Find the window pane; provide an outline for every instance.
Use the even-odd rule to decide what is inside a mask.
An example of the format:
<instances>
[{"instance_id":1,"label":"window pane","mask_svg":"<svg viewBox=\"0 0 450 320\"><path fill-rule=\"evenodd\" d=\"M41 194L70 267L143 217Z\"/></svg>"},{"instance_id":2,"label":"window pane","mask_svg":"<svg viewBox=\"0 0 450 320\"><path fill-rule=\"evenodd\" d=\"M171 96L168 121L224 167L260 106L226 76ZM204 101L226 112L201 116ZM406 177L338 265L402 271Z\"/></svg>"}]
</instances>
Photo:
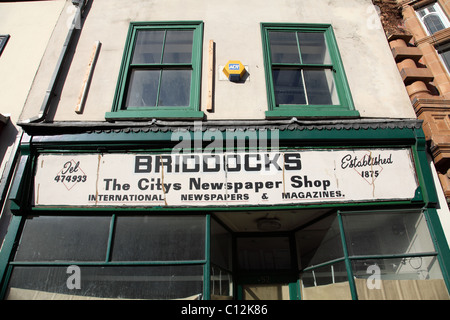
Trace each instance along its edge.
<instances>
[{"instance_id":1,"label":"window pane","mask_svg":"<svg viewBox=\"0 0 450 320\"><path fill-rule=\"evenodd\" d=\"M111 217L99 217L43 216L26 219L24 228L18 249L16 254L15 261L54 261L58 260L69 261L105 261L106 257L106 253Z\"/></svg>"},{"instance_id":2,"label":"window pane","mask_svg":"<svg viewBox=\"0 0 450 320\"><path fill-rule=\"evenodd\" d=\"M446 47L441 49L442 48L437 48L439 53L442 58L443 62L444 62L447 69L448 70L450 70L450 49L447 44L447 46Z\"/></svg>"},{"instance_id":3,"label":"window pane","mask_svg":"<svg viewBox=\"0 0 450 320\"><path fill-rule=\"evenodd\" d=\"M399 254L427 252L433 252L435 251L428 229L424 216L420 212L414 213L395 213L360 214L353 214L343 215L344 228L346 236L346 240L350 256L355 255Z\"/></svg>"},{"instance_id":4,"label":"window pane","mask_svg":"<svg viewBox=\"0 0 450 320\"><path fill-rule=\"evenodd\" d=\"M322 70L304 70L305 83L308 100L308 104L313 105L335 105L339 104L338 102L337 93L332 71L328 69Z\"/></svg>"},{"instance_id":5,"label":"window pane","mask_svg":"<svg viewBox=\"0 0 450 320\"><path fill-rule=\"evenodd\" d=\"M306 104L305 92L304 90L301 70L274 69L272 75L273 75L273 79L275 98L276 105L285 104Z\"/></svg>"},{"instance_id":6,"label":"window pane","mask_svg":"<svg viewBox=\"0 0 450 320\"><path fill-rule=\"evenodd\" d=\"M418 14L421 18L425 16L426 14L426 10L425 9L421 9L417 11Z\"/></svg>"},{"instance_id":7,"label":"window pane","mask_svg":"<svg viewBox=\"0 0 450 320\"><path fill-rule=\"evenodd\" d=\"M253 237L251 238L239 238L237 241L238 265L243 270L270 270L291 269L290 249L289 240L287 237L275 237L259 238Z\"/></svg>"},{"instance_id":8,"label":"window pane","mask_svg":"<svg viewBox=\"0 0 450 320\"><path fill-rule=\"evenodd\" d=\"M294 32L269 32L270 47L271 53L272 63L300 63L299 54L296 37Z\"/></svg>"},{"instance_id":9,"label":"window pane","mask_svg":"<svg viewBox=\"0 0 450 320\"><path fill-rule=\"evenodd\" d=\"M168 30L167 33L165 42L164 51L163 63L191 63L192 52L193 30L178 31L174 30Z\"/></svg>"},{"instance_id":10,"label":"window pane","mask_svg":"<svg viewBox=\"0 0 450 320\"><path fill-rule=\"evenodd\" d=\"M132 62L134 64L141 64L145 63L150 64L158 64L161 62L162 48L164 36L164 31L145 31L141 30L137 32L136 42Z\"/></svg>"},{"instance_id":11,"label":"window pane","mask_svg":"<svg viewBox=\"0 0 450 320\"><path fill-rule=\"evenodd\" d=\"M39 300L52 299L60 300L65 299L82 299L95 298L118 299L179 299L188 298L193 299L203 293L203 266L130 266L98 267L80 266L79 288L68 288L67 283L73 285L76 280L68 279L74 272L67 272L67 267L15 267L12 274L7 295L7 299L24 299L28 300L35 299Z\"/></svg>"},{"instance_id":12,"label":"window pane","mask_svg":"<svg viewBox=\"0 0 450 320\"><path fill-rule=\"evenodd\" d=\"M211 221L211 262L227 270L232 270L232 259L231 261L232 253L232 238L230 233L217 222L214 220Z\"/></svg>"},{"instance_id":13,"label":"window pane","mask_svg":"<svg viewBox=\"0 0 450 320\"><path fill-rule=\"evenodd\" d=\"M303 273L301 277L302 288L301 292L301 296L303 300L351 300L351 295L346 268L344 262L340 262L334 264L314 269Z\"/></svg>"},{"instance_id":14,"label":"window pane","mask_svg":"<svg viewBox=\"0 0 450 320\"><path fill-rule=\"evenodd\" d=\"M232 277L231 273L216 266L212 266L210 275L211 279L210 286L211 284L211 291L212 299L223 297L232 297L233 287Z\"/></svg>"},{"instance_id":15,"label":"window pane","mask_svg":"<svg viewBox=\"0 0 450 320\"><path fill-rule=\"evenodd\" d=\"M325 35L323 33L311 32L298 32L297 34L298 36L301 54L303 64L331 64L331 59L329 55L328 50L325 39Z\"/></svg>"},{"instance_id":16,"label":"window pane","mask_svg":"<svg viewBox=\"0 0 450 320\"><path fill-rule=\"evenodd\" d=\"M118 216L116 222L116 228L112 253L112 260L121 261L169 261L192 260L201 260L205 258L205 217L187 217L173 216L169 217L155 216Z\"/></svg>"},{"instance_id":17,"label":"window pane","mask_svg":"<svg viewBox=\"0 0 450 320\"><path fill-rule=\"evenodd\" d=\"M352 262L353 272L358 295L358 299L363 300L369 299L384 300L449 300L449 295L436 257L409 257L405 258L382 259L364 260L356 260Z\"/></svg>"},{"instance_id":18,"label":"window pane","mask_svg":"<svg viewBox=\"0 0 450 320\"><path fill-rule=\"evenodd\" d=\"M342 243L337 216L334 214L323 219L301 230L296 233L297 253L299 259L298 264L301 269L336 259L344 257Z\"/></svg>"},{"instance_id":19,"label":"window pane","mask_svg":"<svg viewBox=\"0 0 450 320\"><path fill-rule=\"evenodd\" d=\"M445 27L439 16L436 14L428 14L423 20L430 34L433 34L438 31L441 30L445 29Z\"/></svg>"},{"instance_id":20,"label":"window pane","mask_svg":"<svg viewBox=\"0 0 450 320\"><path fill-rule=\"evenodd\" d=\"M131 74L128 91L126 103L126 108L131 107L152 107L156 105L157 93L160 75L160 70L133 70Z\"/></svg>"},{"instance_id":21,"label":"window pane","mask_svg":"<svg viewBox=\"0 0 450 320\"><path fill-rule=\"evenodd\" d=\"M158 106L189 106L190 102L190 92L191 74L191 70L163 70L162 75L160 93Z\"/></svg>"}]
</instances>

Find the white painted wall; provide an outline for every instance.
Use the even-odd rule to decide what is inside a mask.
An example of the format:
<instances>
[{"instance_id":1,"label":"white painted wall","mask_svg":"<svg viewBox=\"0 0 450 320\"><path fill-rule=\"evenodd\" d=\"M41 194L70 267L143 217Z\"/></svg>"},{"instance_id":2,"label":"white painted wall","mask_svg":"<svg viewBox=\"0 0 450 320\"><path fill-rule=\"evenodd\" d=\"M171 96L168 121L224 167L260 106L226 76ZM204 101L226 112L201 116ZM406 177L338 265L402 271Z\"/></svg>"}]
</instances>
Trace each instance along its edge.
<instances>
[{"instance_id":1,"label":"white painted wall","mask_svg":"<svg viewBox=\"0 0 450 320\"><path fill-rule=\"evenodd\" d=\"M344 0L339 1L317 0L313 1L285 0L272 1L268 0L156 0L150 1L94 0L89 11L55 112L50 114L54 121L104 121L104 114L111 109L126 36L130 21L203 20L204 25L202 92L201 110L205 111L208 120L227 119L264 119L267 103L260 26L261 22L321 23L332 23L356 109L360 112L361 117L412 118L416 117L389 48L381 25L370 0ZM95 40L100 41L102 45L83 114L74 113L75 108ZM219 80L219 67L229 60L239 60L249 68L250 78L243 85ZM216 43L215 106L214 112L206 113L208 48L209 39ZM41 88L33 93L21 119L33 117L38 113L43 93ZM64 38L60 33L68 32L62 27L68 18L61 16L55 38L60 45ZM47 84L53 70L47 70L41 82Z\"/></svg>"},{"instance_id":2,"label":"white painted wall","mask_svg":"<svg viewBox=\"0 0 450 320\"><path fill-rule=\"evenodd\" d=\"M10 121L1 133L0 152L0 177L3 172L6 164L10 157L16 137L20 130L16 124L23 108L30 88L41 62L42 57L58 20L63 11L66 0L58 0L54 1L34 1L0 2L0 35L10 34L10 38L0 57L0 114L10 117ZM40 104L35 100L33 104Z\"/></svg>"}]
</instances>

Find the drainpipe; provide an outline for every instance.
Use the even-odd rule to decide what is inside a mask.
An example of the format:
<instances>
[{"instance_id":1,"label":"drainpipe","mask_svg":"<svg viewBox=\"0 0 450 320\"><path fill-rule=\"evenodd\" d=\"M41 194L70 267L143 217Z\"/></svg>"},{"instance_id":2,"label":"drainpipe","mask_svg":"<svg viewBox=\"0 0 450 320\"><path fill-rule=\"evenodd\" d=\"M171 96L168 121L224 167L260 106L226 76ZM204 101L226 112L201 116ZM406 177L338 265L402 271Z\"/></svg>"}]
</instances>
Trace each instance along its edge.
<instances>
[{"instance_id":1,"label":"drainpipe","mask_svg":"<svg viewBox=\"0 0 450 320\"><path fill-rule=\"evenodd\" d=\"M66 58L69 51L70 44L71 44L75 34L74 29L81 29L81 18L82 12L88 0L72 0L73 5L77 6L77 9L69 30L64 43L54 71L52 76L42 104L38 115L23 121L18 122L18 125L30 123L40 122L45 120L50 105L51 99L54 94L55 89L57 85L57 81L60 75L64 61Z\"/></svg>"}]
</instances>

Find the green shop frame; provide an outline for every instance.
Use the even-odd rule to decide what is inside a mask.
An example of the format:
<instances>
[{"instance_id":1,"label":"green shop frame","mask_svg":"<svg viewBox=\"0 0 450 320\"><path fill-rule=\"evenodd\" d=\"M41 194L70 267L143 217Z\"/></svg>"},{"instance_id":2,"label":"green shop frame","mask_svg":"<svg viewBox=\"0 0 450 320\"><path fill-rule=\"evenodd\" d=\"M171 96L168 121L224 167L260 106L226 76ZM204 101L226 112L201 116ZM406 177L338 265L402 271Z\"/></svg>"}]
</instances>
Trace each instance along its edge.
<instances>
[{"instance_id":1,"label":"green shop frame","mask_svg":"<svg viewBox=\"0 0 450 320\"><path fill-rule=\"evenodd\" d=\"M37 208L31 206L31 193L37 157L41 154L148 152L168 152L178 142L171 140L171 130L158 130L151 132L145 129L101 130L52 136L39 133L22 141L21 154L10 196L13 217L0 256L1 294L4 299L11 281L26 276L28 268L48 269L56 275L67 277L66 269L73 264L94 277L98 270L118 272L127 275L131 273L149 278L148 270L164 279L166 271L170 268L181 278L188 277L193 280L191 290L180 296L166 295L166 299L186 297L213 299L216 294L232 296L237 299L243 296L243 286L257 282L262 277L272 283L287 283L290 299L308 299L307 289L333 278L331 272L335 275L336 283L342 282L343 272L346 280L350 299L365 299L357 279L367 280L370 274L365 274L362 266L395 263L403 263L413 267L420 261L427 261L428 265L439 266L444 287L448 293L450 260L449 249L436 211L437 197L426 154L426 143L422 129L415 127L355 127L349 128L319 128L304 130L281 130L277 133L281 148L313 149L318 148L411 148L419 187L412 199L399 201L314 204L265 206L211 207L196 208L163 206L142 208L121 207L103 208ZM290 262L288 279L275 270L269 275L241 268L238 263L239 258L233 249L232 264L226 264L212 254L215 244L214 235L219 225L231 235L231 247L236 248L241 238L257 235L234 232L218 221L217 216L221 213L237 214L243 212L300 210L329 208L328 213L307 224L281 234L267 233L267 237L287 237L290 242ZM92 237L103 237L104 249L100 258L96 252L91 252L92 256L75 258L63 257L60 262L55 262L54 257L36 258L31 251L27 253L25 244L21 249L19 242L26 243L27 232L42 223L55 223L60 219L79 219L82 227L90 218L98 220L99 232L92 232ZM120 256L119 244L126 246L130 244L121 237L121 230L127 230L127 225L142 226L145 219L158 222L170 229L170 221L197 221L192 225L196 231L188 236L201 250L191 255L183 256L188 250L175 258L167 256L167 252L159 252L152 256ZM364 216L376 219L396 215L418 218L426 228L427 249L408 252L382 250L366 251L353 247L348 240L357 238L354 225L364 229ZM334 223L341 255L304 264L298 261L306 261L298 249L301 237L314 223L330 218L330 225ZM199 142L192 152L204 150L207 146L201 133L187 130L193 141ZM394 222L388 225L393 234L403 235L405 230L399 228ZM236 138L244 141L249 137L245 131L236 132ZM256 130L258 136L262 135L262 131ZM217 292L219 284L223 287Z\"/></svg>"}]
</instances>

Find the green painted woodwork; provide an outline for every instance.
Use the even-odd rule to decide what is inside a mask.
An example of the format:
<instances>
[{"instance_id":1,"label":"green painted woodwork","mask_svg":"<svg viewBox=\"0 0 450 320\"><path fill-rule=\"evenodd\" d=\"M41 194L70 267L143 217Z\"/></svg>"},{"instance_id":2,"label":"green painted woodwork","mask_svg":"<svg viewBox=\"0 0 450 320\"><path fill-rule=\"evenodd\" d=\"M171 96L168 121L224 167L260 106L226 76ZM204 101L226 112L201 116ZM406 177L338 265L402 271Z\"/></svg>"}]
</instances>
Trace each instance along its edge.
<instances>
[{"instance_id":1,"label":"green painted woodwork","mask_svg":"<svg viewBox=\"0 0 450 320\"><path fill-rule=\"evenodd\" d=\"M131 22L127 36L117 84L116 91L111 112L107 112L105 116L107 121L135 119L169 118L186 119L202 119L204 116L203 112L199 111L200 105L201 70L202 54L203 32L203 21L164 21L162 22ZM192 57L192 61L188 66L192 71L190 85L190 98L188 106L151 107L133 108L128 110L124 108L130 75L132 68L131 60L132 60L137 31L140 30L193 30ZM178 64L170 65L158 64L151 68L160 67L158 68L166 67L168 68L187 67L183 64ZM145 65L140 67L148 68Z\"/></svg>"},{"instance_id":2,"label":"green painted woodwork","mask_svg":"<svg viewBox=\"0 0 450 320\"><path fill-rule=\"evenodd\" d=\"M353 118L359 117L359 112L354 109L353 102L345 74L334 33L331 25L327 24L295 24L289 23L285 24L277 23L261 23L261 30L265 71L265 75L267 95L269 109L266 113L266 118L304 117L308 118L313 117L320 118L324 117ZM333 71L334 81L336 85L339 104L333 105L276 105L274 88L272 74L272 67L281 65L272 62L269 38L269 31L275 31L284 32L288 31L299 32L319 32L324 34L326 43L328 48L332 64L325 66ZM317 68L318 65L300 63L289 67L302 68Z\"/></svg>"},{"instance_id":3,"label":"green painted woodwork","mask_svg":"<svg viewBox=\"0 0 450 320\"><path fill-rule=\"evenodd\" d=\"M145 214L177 212L204 214L208 217L207 224L206 259L199 261L179 261L183 264L200 264L204 266L204 298L208 299L210 294L209 279L211 266L209 261L210 239L209 214L212 208L166 208L162 207L140 208L30 208L30 196L33 184L32 180L36 157L42 153L70 153L171 152L171 148L178 143L178 139L172 140L174 132L168 128L153 131L143 126L138 128L128 127L123 128L93 129L88 132L54 135L36 135L24 140L21 146L21 159L18 165L10 197L14 214L0 256L0 275L4 284L15 263L9 261L19 237L22 220L31 214L87 214L85 215L122 213ZM426 143L422 129L415 127L384 126L372 127L363 125L344 128L330 125L322 127L317 126L300 129L274 131L258 129L253 132L237 130L233 132L221 131L219 135L224 139L244 140L251 136L268 139L275 137L279 138L280 150L292 148L306 149L321 148L394 148L407 147L411 148L419 185L415 198L410 201L371 202L259 207L214 208L214 211L222 211L283 210L325 208L338 210L346 213L355 210L369 212L376 210L388 210L423 209L432 237L435 242L436 252L430 254L438 257L446 285L450 287L450 251L436 209L437 197L426 151ZM205 133L186 130L183 137L191 139L194 150L203 151L211 141L203 141ZM348 255L340 260L345 262L349 271L352 259L359 259L364 257L350 257ZM291 297L298 297L298 284L290 284ZM105 261L93 265L118 264ZM137 263L159 264L159 262L146 261ZM113 219L110 227L112 232L114 225ZM357 299L355 290L351 295ZM111 251L109 246L107 257Z\"/></svg>"}]
</instances>

